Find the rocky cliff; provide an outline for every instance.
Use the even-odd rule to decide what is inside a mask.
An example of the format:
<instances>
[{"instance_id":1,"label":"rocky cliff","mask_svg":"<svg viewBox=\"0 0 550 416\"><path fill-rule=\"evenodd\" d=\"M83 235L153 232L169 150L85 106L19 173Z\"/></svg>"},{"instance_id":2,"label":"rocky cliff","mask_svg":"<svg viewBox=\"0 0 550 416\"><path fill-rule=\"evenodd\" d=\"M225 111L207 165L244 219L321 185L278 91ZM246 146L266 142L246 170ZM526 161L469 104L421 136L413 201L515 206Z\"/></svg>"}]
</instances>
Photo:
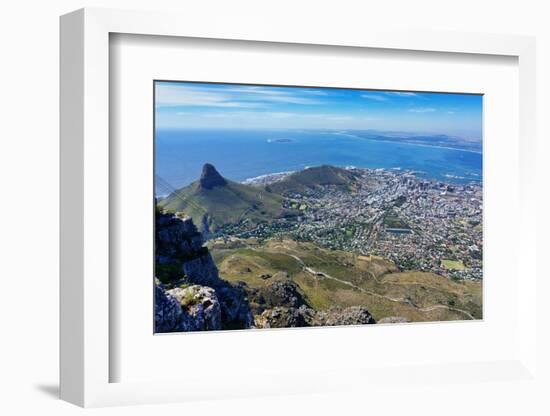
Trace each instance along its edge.
<instances>
[{"instance_id":1,"label":"rocky cliff","mask_svg":"<svg viewBox=\"0 0 550 416\"><path fill-rule=\"evenodd\" d=\"M201 285L215 285L220 283L218 272L209 252L203 245L203 239L201 234L195 226L191 218L187 217L183 218L173 215L157 213L156 218L156 253L157 277L164 283L171 283L184 278L190 282Z\"/></svg>"},{"instance_id":2,"label":"rocky cliff","mask_svg":"<svg viewBox=\"0 0 550 416\"><path fill-rule=\"evenodd\" d=\"M170 332L250 328L254 325L252 315L248 302L246 292L241 286L232 284L219 277L218 270L207 248L203 246L203 240L191 218L156 212L156 264L155 299L155 332Z\"/></svg>"}]
</instances>

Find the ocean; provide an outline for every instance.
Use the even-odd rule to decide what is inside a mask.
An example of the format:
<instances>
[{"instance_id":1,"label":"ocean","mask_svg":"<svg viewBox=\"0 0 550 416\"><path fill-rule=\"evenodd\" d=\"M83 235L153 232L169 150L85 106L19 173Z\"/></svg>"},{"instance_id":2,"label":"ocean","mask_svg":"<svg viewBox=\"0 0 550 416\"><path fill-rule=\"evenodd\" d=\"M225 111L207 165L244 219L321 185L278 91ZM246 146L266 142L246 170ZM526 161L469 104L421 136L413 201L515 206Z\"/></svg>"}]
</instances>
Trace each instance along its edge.
<instances>
[{"instance_id":1,"label":"ocean","mask_svg":"<svg viewBox=\"0 0 550 416\"><path fill-rule=\"evenodd\" d=\"M155 138L155 175L174 189L185 186L199 178L203 164L212 163L222 175L230 180L239 181L267 174L299 170L312 166L327 164L341 167L376 168L413 170L417 176L449 183L481 182L482 178L482 153L444 147L435 147L418 144L400 143L362 138L346 133L327 131L289 130L210 130L200 129L170 130L158 129ZM166 186L157 186L157 195L167 194Z\"/></svg>"}]
</instances>

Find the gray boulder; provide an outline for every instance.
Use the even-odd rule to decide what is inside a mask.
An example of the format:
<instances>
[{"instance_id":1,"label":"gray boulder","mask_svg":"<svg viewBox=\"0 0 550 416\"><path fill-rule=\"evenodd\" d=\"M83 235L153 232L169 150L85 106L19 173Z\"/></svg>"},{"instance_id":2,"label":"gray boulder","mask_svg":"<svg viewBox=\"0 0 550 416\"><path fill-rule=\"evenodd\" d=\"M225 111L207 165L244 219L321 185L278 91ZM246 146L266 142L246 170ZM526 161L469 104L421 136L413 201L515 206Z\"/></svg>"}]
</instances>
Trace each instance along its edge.
<instances>
[{"instance_id":1,"label":"gray boulder","mask_svg":"<svg viewBox=\"0 0 550 416\"><path fill-rule=\"evenodd\" d=\"M265 310L261 315L256 315L255 322L256 327L261 328L278 328L301 327L307 327L311 325L315 312L313 309L303 306L299 308L276 307L272 309Z\"/></svg>"},{"instance_id":2,"label":"gray boulder","mask_svg":"<svg viewBox=\"0 0 550 416\"><path fill-rule=\"evenodd\" d=\"M336 309L331 309L327 311L316 311L304 305L297 308L277 307L263 311L260 315L255 315L255 325L259 328L279 328L298 327L321 326L355 325L370 324L375 324L376 322L366 308L359 306L348 307L342 310Z\"/></svg>"},{"instance_id":3,"label":"gray boulder","mask_svg":"<svg viewBox=\"0 0 550 416\"><path fill-rule=\"evenodd\" d=\"M165 293L165 292L160 285L155 285L155 332L170 332L176 330L179 324L182 313L179 301L175 298Z\"/></svg>"},{"instance_id":4,"label":"gray boulder","mask_svg":"<svg viewBox=\"0 0 550 416\"><path fill-rule=\"evenodd\" d=\"M214 289L204 286L195 285L185 288L175 288L166 292L171 296L178 301L182 312L179 323L175 330L178 331L193 331L216 330L222 329L221 312L221 308Z\"/></svg>"},{"instance_id":5,"label":"gray boulder","mask_svg":"<svg viewBox=\"0 0 550 416\"><path fill-rule=\"evenodd\" d=\"M216 292L219 298L221 306L222 318L224 329L244 329L254 327L254 320L247 295L247 293L242 285L238 284L234 286L227 283L216 288Z\"/></svg>"},{"instance_id":6,"label":"gray boulder","mask_svg":"<svg viewBox=\"0 0 550 416\"><path fill-rule=\"evenodd\" d=\"M183 262L182 271L190 282L201 285L215 286L221 284L221 280L219 277L218 270L210 254L207 252L202 255L190 260Z\"/></svg>"},{"instance_id":7,"label":"gray boulder","mask_svg":"<svg viewBox=\"0 0 550 416\"><path fill-rule=\"evenodd\" d=\"M324 326L354 325L371 324L375 324L376 322L372 316L366 308L361 306L352 306L342 310L334 309L318 312L315 318L315 325Z\"/></svg>"},{"instance_id":8,"label":"gray boulder","mask_svg":"<svg viewBox=\"0 0 550 416\"><path fill-rule=\"evenodd\" d=\"M275 307L298 308L302 306L309 306L298 285L290 279L287 274L278 273L265 282L264 286L257 288L247 288L250 304L254 314L255 315L261 314L264 310L275 308Z\"/></svg>"}]
</instances>

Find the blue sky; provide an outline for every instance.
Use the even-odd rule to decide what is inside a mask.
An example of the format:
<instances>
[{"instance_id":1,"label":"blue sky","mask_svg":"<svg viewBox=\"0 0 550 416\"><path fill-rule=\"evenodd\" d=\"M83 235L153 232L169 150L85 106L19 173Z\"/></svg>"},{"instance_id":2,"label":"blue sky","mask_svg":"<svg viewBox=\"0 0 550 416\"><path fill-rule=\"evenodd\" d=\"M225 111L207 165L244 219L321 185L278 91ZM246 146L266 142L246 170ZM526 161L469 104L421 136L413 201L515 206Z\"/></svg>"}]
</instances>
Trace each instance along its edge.
<instances>
[{"instance_id":1,"label":"blue sky","mask_svg":"<svg viewBox=\"0 0 550 416\"><path fill-rule=\"evenodd\" d=\"M482 97L478 95L360 90L298 87L283 87L175 82L156 82L155 108L157 128L238 128L264 129L285 128L314 129L336 129L340 130L367 129L416 133L453 135L472 140L482 140Z\"/></svg>"}]
</instances>

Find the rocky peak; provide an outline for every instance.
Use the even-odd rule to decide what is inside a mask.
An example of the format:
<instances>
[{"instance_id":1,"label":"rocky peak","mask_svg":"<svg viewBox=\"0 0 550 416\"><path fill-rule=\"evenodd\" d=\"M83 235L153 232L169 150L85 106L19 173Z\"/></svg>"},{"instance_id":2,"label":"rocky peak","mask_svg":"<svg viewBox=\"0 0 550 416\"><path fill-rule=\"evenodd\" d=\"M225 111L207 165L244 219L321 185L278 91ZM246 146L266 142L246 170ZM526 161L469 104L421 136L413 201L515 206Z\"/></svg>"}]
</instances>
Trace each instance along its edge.
<instances>
[{"instance_id":1,"label":"rocky peak","mask_svg":"<svg viewBox=\"0 0 550 416\"><path fill-rule=\"evenodd\" d=\"M203 167L201 176L199 180L198 188L199 190L206 189L211 189L218 186L223 186L228 182L223 178L212 164L206 163Z\"/></svg>"}]
</instances>

